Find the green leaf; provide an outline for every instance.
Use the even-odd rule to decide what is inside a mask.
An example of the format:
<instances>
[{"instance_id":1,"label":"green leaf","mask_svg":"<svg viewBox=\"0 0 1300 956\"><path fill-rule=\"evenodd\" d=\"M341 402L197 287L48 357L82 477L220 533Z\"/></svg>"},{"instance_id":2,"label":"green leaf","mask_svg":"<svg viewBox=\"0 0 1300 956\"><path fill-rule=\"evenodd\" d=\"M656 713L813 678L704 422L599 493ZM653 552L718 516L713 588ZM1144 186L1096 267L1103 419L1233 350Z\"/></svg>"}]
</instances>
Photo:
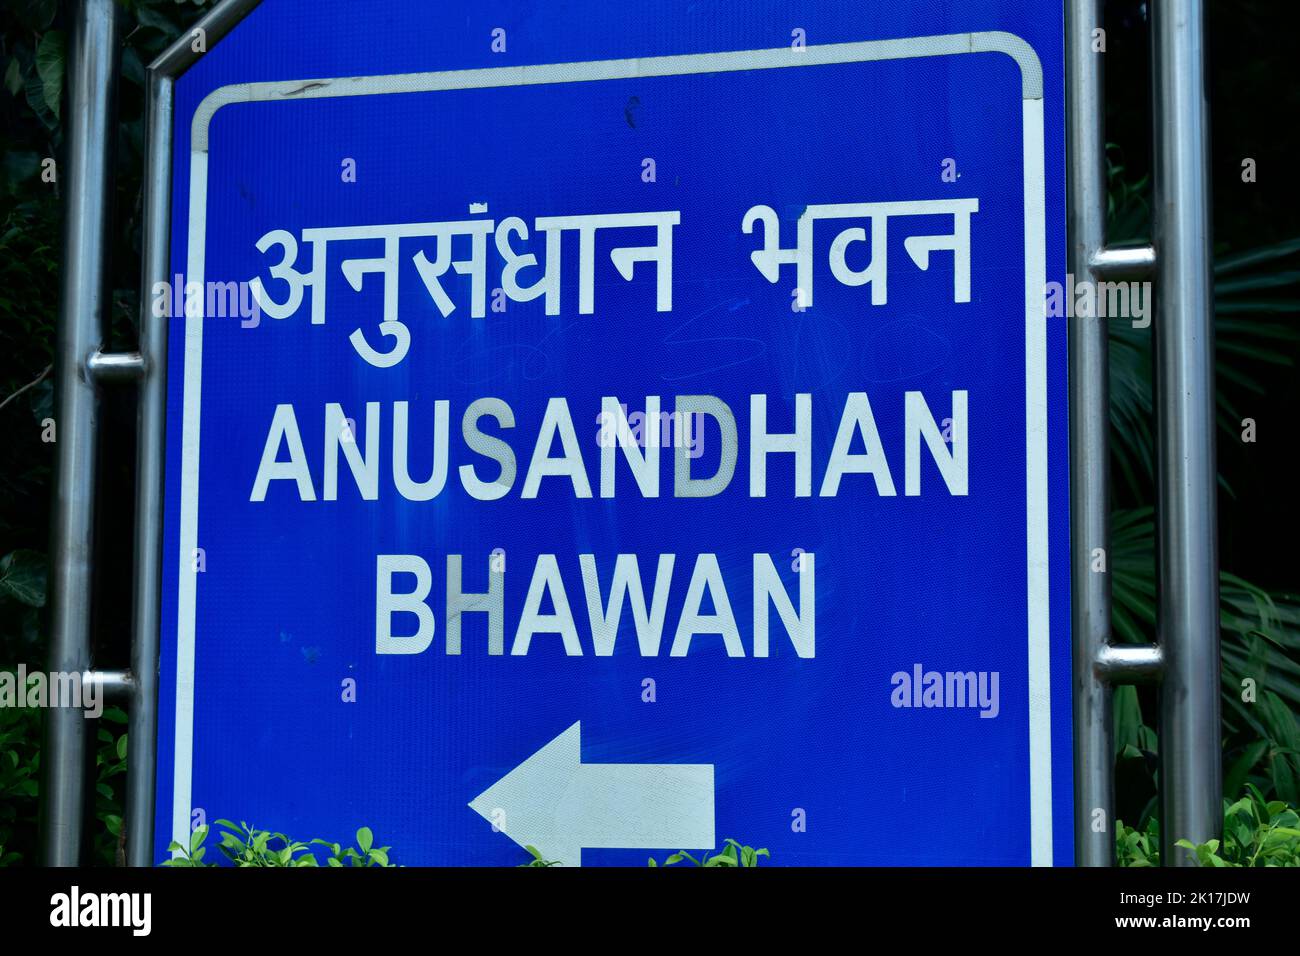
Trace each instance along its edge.
<instances>
[{"instance_id":1,"label":"green leaf","mask_svg":"<svg viewBox=\"0 0 1300 956\"><path fill-rule=\"evenodd\" d=\"M141 4L136 6L134 12L138 23L142 27L155 29L167 36L171 36L175 31L175 26L164 16L147 5Z\"/></svg>"},{"instance_id":2,"label":"green leaf","mask_svg":"<svg viewBox=\"0 0 1300 956\"><path fill-rule=\"evenodd\" d=\"M367 827L362 827L356 833L357 843L363 854L369 853L373 843L373 832Z\"/></svg>"},{"instance_id":3,"label":"green leaf","mask_svg":"<svg viewBox=\"0 0 1300 956\"><path fill-rule=\"evenodd\" d=\"M9 595L21 603L34 607L43 607L46 599L46 565L45 556L39 552L28 550L17 550L10 553L0 560L0 593Z\"/></svg>"},{"instance_id":4,"label":"green leaf","mask_svg":"<svg viewBox=\"0 0 1300 956\"><path fill-rule=\"evenodd\" d=\"M1248 776L1258 763L1268 748L1268 740L1257 740L1247 746L1241 755L1232 765L1225 776L1223 788L1225 793L1232 794L1240 791Z\"/></svg>"},{"instance_id":5,"label":"green leaf","mask_svg":"<svg viewBox=\"0 0 1300 956\"><path fill-rule=\"evenodd\" d=\"M58 10L58 0L27 0L23 3L8 4L12 12L17 15L22 24L30 30L39 32L47 28L53 20Z\"/></svg>"},{"instance_id":6,"label":"green leaf","mask_svg":"<svg viewBox=\"0 0 1300 956\"><path fill-rule=\"evenodd\" d=\"M65 41L62 31L50 30L43 35L37 47L36 60L36 69L41 81L44 102L54 117L59 118L60 114L65 58Z\"/></svg>"},{"instance_id":7,"label":"green leaf","mask_svg":"<svg viewBox=\"0 0 1300 956\"><path fill-rule=\"evenodd\" d=\"M1278 271L1276 272L1247 276L1225 281L1215 282L1215 296L1227 296L1240 293L1288 286L1300 282L1300 272L1292 271Z\"/></svg>"},{"instance_id":8,"label":"green leaf","mask_svg":"<svg viewBox=\"0 0 1300 956\"><path fill-rule=\"evenodd\" d=\"M1142 747L1144 725L1136 688L1131 685L1123 685L1115 688L1113 695L1113 733L1116 756L1122 755L1128 747L1132 747L1140 754Z\"/></svg>"},{"instance_id":9,"label":"green leaf","mask_svg":"<svg viewBox=\"0 0 1300 956\"><path fill-rule=\"evenodd\" d=\"M1216 275L1225 275L1290 255L1300 250L1300 236L1271 245L1245 251L1241 253L1223 257L1216 260L1214 271Z\"/></svg>"},{"instance_id":10,"label":"green leaf","mask_svg":"<svg viewBox=\"0 0 1300 956\"><path fill-rule=\"evenodd\" d=\"M5 72L4 85L11 95L15 96L23 89L24 83L22 67L17 57L13 56L10 60Z\"/></svg>"}]
</instances>

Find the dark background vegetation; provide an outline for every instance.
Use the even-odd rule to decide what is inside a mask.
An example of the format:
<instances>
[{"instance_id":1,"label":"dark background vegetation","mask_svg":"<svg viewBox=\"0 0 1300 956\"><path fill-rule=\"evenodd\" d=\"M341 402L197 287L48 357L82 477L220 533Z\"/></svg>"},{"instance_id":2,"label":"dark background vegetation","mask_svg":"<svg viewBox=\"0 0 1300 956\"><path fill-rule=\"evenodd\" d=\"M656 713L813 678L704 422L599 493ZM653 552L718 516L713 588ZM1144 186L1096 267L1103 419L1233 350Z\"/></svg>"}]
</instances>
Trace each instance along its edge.
<instances>
[{"instance_id":1,"label":"dark background vegetation","mask_svg":"<svg viewBox=\"0 0 1300 956\"><path fill-rule=\"evenodd\" d=\"M1296 804L1300 796L1300 610L1292 594L1300 590L1300 570L1295 559L1300 523L1291 450L1300 390L1295 364L1300 314L1300 182L1293 165L1300 153L1300 90L1294 51L1300 4L1278 0L1210 0L1210 29L1219 394L1220 536L1223 589L1225 790L1235 796L1249 781L1267 796ZM42 422L53 416L50 367L59 297L60 182L42 182L41 160L62 155L61 94L65 38L56 0L0 0L0 403L0 611L0 668L44 667L45 573L53 445L41 442ZM1118 640L1151 640L1154 620L1150 379L1150 332L1116 324L1112 332L1112 405L1115 505L1112 565ZM126 7L110 265L111 343L130 348L139 305L144 66L209 5L209 0L120 0ZM1107 0L1107 133L1111 146L1112 240L1145 238L1149 229L1150 118L1149 43L1145 0ZM129 641L134 442L134 399L128 390L106 392L103 413L96 600L96 660L110 667L127 661ZM0 866L34 862L39 761L39 713L0 708ZM1154 691L1117 693L1116 726L1120 818L1144 828L1154 811L1156 734ZM125 731L121 712L108 711L97 729L93 862L109 864L119 861ZM1259 440L1247 445L1240 438L1241 418L1254 418ZM1257 161L1258 182L1243 183L1240 165L1247 156ZM1258 701L1242 703L1241 678L1258 682Z\"/></svg>"}]
</instances>

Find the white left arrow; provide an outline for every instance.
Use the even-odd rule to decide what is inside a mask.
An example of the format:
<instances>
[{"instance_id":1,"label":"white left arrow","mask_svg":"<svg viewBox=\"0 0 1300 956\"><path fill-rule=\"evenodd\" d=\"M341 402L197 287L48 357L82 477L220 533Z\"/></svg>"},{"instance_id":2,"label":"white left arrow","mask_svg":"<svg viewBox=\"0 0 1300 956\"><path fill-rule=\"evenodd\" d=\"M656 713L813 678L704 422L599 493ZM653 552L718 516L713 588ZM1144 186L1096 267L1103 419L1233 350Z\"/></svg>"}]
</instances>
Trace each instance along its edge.
<instances>
[{"instance_id":1,"label":"white left arrow","mask_svg":"<svg viewBox=\"0 0 1300 956\"><path fill-rule=\"evenodd\" d=\"M579 721L575 723L470 802L469 806L521 846L533 845L546 859L580 867L583 848L652 849L712 849L715 845L713 764L582 764Z\"/></svg>"}]
</instances>

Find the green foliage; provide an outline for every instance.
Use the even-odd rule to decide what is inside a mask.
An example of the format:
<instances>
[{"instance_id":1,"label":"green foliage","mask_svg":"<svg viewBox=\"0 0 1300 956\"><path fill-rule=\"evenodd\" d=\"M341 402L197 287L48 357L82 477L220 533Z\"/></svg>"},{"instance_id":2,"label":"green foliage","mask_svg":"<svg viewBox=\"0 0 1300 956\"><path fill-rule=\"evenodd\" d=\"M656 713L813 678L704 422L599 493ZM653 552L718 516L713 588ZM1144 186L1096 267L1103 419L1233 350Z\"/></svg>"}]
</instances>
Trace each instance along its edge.
<instances>
[{"instance_id":1,"label":"green foliage","mask_svg":"<svg viewBox=\"0 0 1300 956\"><path fill-rule=\"evenodd\" d=\"M294 841L282 834L258 830L246 823L236 824L227 820L217 820L216 825L225 829L220 834L219 850L237 867L279 867L314 866L317 862L309 850L308 843ZM201 826L196 833L206 829Z\"/></svg>"},{"instance_id":2,"label":"green foliage","mask_svg":"<svg viewBox=\"0 0 1300 956\"><path fill-rule=\"evenodd\" d=\"M0 867L35 863L35 845L40 769L41 710L33 708L0 707ZM122 821L127 747L126 714L119 707L105 708L96 728L96 774L93 798L98 825L91 834L94 862L104 865L124 865Z\"/></svg>"},{"instance_id":3,"label":"green foliage","mask_svg":"<svg viewBox=\"0 0 1300 956\"><path fill-rule=\"evenodd\" d=\"M388 854L390 847L376 847L371 829L363 827L356 832L357 848L343 847L339 844L319 839L312 840L308 843L294 840L281 833L259 830L244 822L238 824L222 819L215 822L221 828L219 850L235 867L315 867L321 865L310 847L316 843L325 847L331 852L324 860L329 867L392 867ZM188 848L173 840L168 850L175 855L162 865L173 867L207 867L219 864L204 862L207 850L205 844L211 829L204 824L192 832Z\"/></svg>"},{"instance_id":4,"label":"green foliage","mask_svg":"<svg viewBox=\"0 0 1300 956\"><path fill-rule=\"evenodd\" d=\"M1130 180L1123 158L1122 151L1117 144L1108 143L1106 148L1107 170L1107 227L1109 240L1112 245L1138 241L1144 234L1150 221L1150 204L1147 198L1150 190L1150 177L1146 175Z\"/></svg>"},{"instance_id":5,"label":"green foliage","mask_svg":"<svg viewBox=\"0 0 1300 956\"><path fill-rule=\"evenodd\" d=\"M1215 270L1216 419L1224 448L1239 443L1242 415L1239 408L1242 398L1263 396L1265 388L1257 374L1263 366L1292 367L1295 345L1300 339L1300 331L1279 319L1300 313L1300 300L1278 297L1276 289L1300 283L1300 238L1217 260ZM1110 412L1113 462L1129 493L1139 500L1150 500L1154 472L1153 339L1151 328L1135 328L1130 321L1111 320L1108 327L1111 392ZM1231 494L1231 482L1221 473L1220 485Z\"/></svg>"},{"instance_id":6,"label":"green foliage","mask_svg":"<svg viewBox=\"0 0 1300 956\"><path fill-rule=\"evenodd\" d=\"M35 862L41 721L41 711L31 708L0 707L0 867ZM43 556L34 551L16 550L0 558L0 671L14 673L8 662L22 659L21 646L35 646L39 633L38 612L45 602L45 572ZM0 489L6 483L0 477Z\"/></svg>"},{"instance_id":7,"label":"green foliage","mask_svg":"<svg viewBox=\"0 0 1300 956\"><path fill-rule=\"evenodd\" d=\"M29 708L2 707L0 711L0 867L18 865L31 856L36 822L36 800L38 789L40 722L39 711Z\"/></svg>"},{"instance_id":8,"label":"green foliage","mask_svg":"<svg viewBox=\"0 0 1300 956\"><path fill-rule=\"evenodd\" d=\"M1300 804L1300 730L1294 714L1300 710L1300 601L1289 595L1271 594L1224 570L1220 576L1220 614L1225 762L1225 792L1235 793L1248 781L1287 802ZM1118 640L1135 643L1153 640L1155 629L1156 581L1154 558L1156 544L1152 507L1118 510L1112 517L1111 579L1114 602L1112 621ZM1151 754L1156 751L1155 732L1143 718L1136 690L1122 687L1115 695L1115 739L1119 752L1128 747ZM1253 688L1253 700L1243 699L1246 688Z\"/></svg>"},{"instance_id":9,"label":"green foliage","mask_svg":"<svg viewBox=\"0 0 1300 956\"><path fill-rule=\"evenodd\" d=\"M375 847L372 832L368 827L363 827L356 832L357 849L343 848L338 844L319 839L312 839L312 844L321 844L329 849L331 855L325 859L329 867L392 867L387 853L392 847Z\"/></svg>"},{"instance_id":10,"label":"green foliage","mask_svg":"<svg viewBox=\"0 0 1300 956\"><path fill-rule=\"evenodd\" d=\"M1117 865L1121 867L1150 867L1159 865L1160 849L1159 823L1154 817L1150 817L1144 830L1127 827L1122 820L1116 820L1117 842Z\"/></svg>"},{"instance_id":11,"label":"green foliage","mask_svg":"<svg viewBox=\"0 0 1300 956\"><path fill-rule=\"evenodd\" d=\"M1257 787L1248 784L1244 796L1232 803L1225 800L1223 838L1196 845L1184 838L1175 844L1194 853L1200 865L1210 867L1300 867L1300 817L1295 806L1282 801L1267 801ZM1142 832L1117 821L1117 859L1120 866L1139 867L1160 865L1159 824L1152 818Z\"/></svg>"},{"instance_id":12,"label":"green foliage","mask_svg":"<svg viewBox=\"0 0 1300 956\"><path fill-rule=\"evenodd\" d=\"M726 838L724 850L714 855L706 854L698 858L683 850L669 856L662 865L669 866L685 861L697 867L757 867L759 857L770 857L769 849L764 848L756 849L747 845L743 845L731 838ZM648 867L656 867L660 865L651 857L648 861Z\"/></svg>"},{"instance_id":13,"label":"green foliage","mask_svg":"<svg viewBox=\"0 0 1300 956\"><path fill-rule=\"evenodd\" d=\"M31 550L16 550L0 559L0 595L31 607L43 607L46 599L46 572L44 555Z\"/></svg>"},{"instance_id":14,"label":"green foliage","mask_svg":"<svg viewBox=\"0 0 1300 956\"><path fill-rule=\"evenodd\" d=\"M53 445L42 441L42 421L53 416L52 384L49 378L54 338L53 318L57 313L58 270L56 265L57 205L49 196L3 212L4 199L0 195L0 426L7 437L0 445L0 668L43 658L40 610L45 603L45 549L49 525L48 510Z\"/></svg>"},{"instance_id":15,"label":"green foliage","mask_svg":"<svg viewBox=\"0 0 1300 956\"><path fill-rule=\"evenodd\" d=\"M1236 793L1247 781L1289 803L1300 803L1300 731L1294 714L1300 712L1300 596L1266 591L1226 569L1220 574L1220 623L1222 642L1225 792ZM1110 564L1113 599L1112 624L1117 640L1136 644L1154 641L1156 609L1154 498L1154 434L1152 328L1138 329L1123 320L1109 322L1112 460L1134 505L1113 511ZM1265 393L1260 375L1271 368L1290 366L1300 332L1289 322L1300 312L1300 300L1279 292L1300 285L1300 238L1217 257L1215 265L1216 415L1223 448L1240 444L1240 401ZM1121 162L1111 160L1108 226L1112 243L1143 242L1150 215L1147 178L1129 182ZM1157 751L1156 734L1143 718L1140 692L1128 686L1115 693L1115 738L1119 757L1137 768ZM1231 482L1221 473L1220 486L1231 495Z\"/></svg>"},{"instance_id":16,"label":"green foliage","mask_svg":"<svg viewBox=\"0 0 1300 956\"><path fill-rule=\"evenodd\" d=\"M66 40L58 18L59 0L11 0L0 7L0 130L0 315L0 426L6 437L0 445L0 669L26 662L30 670L45 660L42 610L46 600L45 558L53 444L42 440L43 421L53 416L52 354L60 284L59 258ZM122 0L122 66L114 174L114 254L111 258L109 316L115 342L131 342L137 312L143 169L144 66L196 20L212 0ZM0 866L34 863L41 716L37 711L0 710ZM91 835L94 862L105 865L122 862L122 814L126 741L123 712L109 708L94 729L96 752L94 811L98 823Z\"/></svg>"},{"instance_id":17,"label":"green foliage","mask_svg":"<svg viewBox=\"0 0 1300 956\"><path fill-rule=\"evenodd\" d=\"M542 867L562 866L563 864L559 861L550 861L545 859L540 851L532 845L528 845L523 848L531 855L532 859L528 862L519 865L519 868Z\"/></svg>"},{"instance_id":18,"label":"green foliage","mask_svg":"<svg viewBox=\"0 0 1300 956\"><path fill-rule=\"evenodd\" d=\"M1215 258L1214 275L1217 422L1227 445L1239 441L1241 416L1237 406L1242 397L1263 395L1265 390L1257 374L1265 367L1293 367L1292 357L1300 332L1285 320L1300 314L1300 298L1288 297L1280 291L1300 286L1300 241L1299 237ZM1110 413L1113 463L1137 501L1151 501L1154 473L1152 328L1133 328L1131 321L1113 320L1108 323L1111 392ZM1146 243L1150 218L1149 177L1130 180L1114 146L1108 148L1108 237L1114 248ZM1221 474L1220 483L1230 492L1230 483Z\"/></svg>"},{"instance_id":19,"label":"green foliage","mask_svg":"<svg viewBox=\"0 0 1300 956\"><path fill-rule=\"evenodd\" d=\"M126 762L128 739L124 729L128 718L124 711L116 707L105 708L96 732L96 776L94 797L95 815L98 825L92 833L95 860L125 866L125 835L123 831L122 816L125 796Z\"/></svg>"},{"instance_id":20,"label":"green foliage","mask_svg":"<svg viewBox=\"0 0 1300 956\"><path fill-rule=\"evenodd\" d=\"M163 862L162 866L179 867L189 867L212 866L217 865L203 862L207 849L204 844L209 833L209 828L206 824L194 829L191 833L189 846L185 847L176 841L172 841L169 846L169 852L173 853L173 857Z\"/></svg>"},{"instance_id":21,"label":"green foliage","mask_svg":"<svg viewBox=\"0 0 1300 956\"><path fill-rule=\"evenodd\" d=\"M43 102L49 113L57 121L60 117L66 47L64 35L61 30L50 30L41 37L37 46L35 60L35 69Z\"/></svg>"}]
</instances>

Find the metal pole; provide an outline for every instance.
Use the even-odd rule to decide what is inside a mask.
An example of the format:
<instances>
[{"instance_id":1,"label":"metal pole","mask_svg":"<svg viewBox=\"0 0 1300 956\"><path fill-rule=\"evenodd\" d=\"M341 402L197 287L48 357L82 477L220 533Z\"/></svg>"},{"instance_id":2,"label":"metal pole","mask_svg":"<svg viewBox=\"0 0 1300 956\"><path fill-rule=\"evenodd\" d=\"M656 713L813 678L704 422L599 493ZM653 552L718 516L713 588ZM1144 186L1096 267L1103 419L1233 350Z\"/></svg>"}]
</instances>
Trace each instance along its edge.
<instances>
[{"instance_id":1,"label":"metal pole","mask_svg":"<svg viewBox=\"0 0 1300 956\"><path fill-rule=\"evenodd\" d=\"M106 307L104 262L110 211L109 179L117 69L116 0L84 0L73 7L67 73L65 196L62 291L55 359L57 440L49 570L51 597L49 667L51 671L84 672L91 669L91 596L98 401L95 385L87 369L87 359L102 346ZM49 866L78 865L81 852L85 795L86 723L81 711L70 707L46 711L42 816L43 860Z\"/></svg>"},{"instance_id":2,"label":"metal pole","mask_svg":"<svg viewBox=\"0 0 1300 956\"><path fill-rule=\"evenodd\" d=\"M1110 633L1109 525L1108 358L1106 319L1075 316L1070 327L1071 547L1074 712L1075 862L1083 866L1110 866L1114 860L1113 807L1113 754L1110 686L1094 666L1107 647ZM1067 4L1066 34L1068 174L1068 270L1078 280L1092 280L1092 258L1105 244L1104 93L1101 54L1092 52L1091 32L1102 24L1101 0L1075 0ZM1105 572L1094 571L1094 549L1102 549Z\"/></svg>"},{"instance_id":3,"label":"metal pole","mask_svg":"<svg viewBox=\"0 0 1300 956\"><path fill-rule=\"evenodd\" d=\"M100 358L97 364L105 371L123 377L138 369L140 385L137 425L135 576L132 635L127 793L124 823L127 861L132 867L153 865L158 699L165 433L166 371L168 319L152 314L153 284L171 280L170 257L171 164L174 80L203 54L194 49L193 32L201 30L209 45L226 35L261 0L222 0L148 67L146 125L148 133L144 194L145 228L138 354Z\"/></svg>"},{"instance_id":4,"label":"metal pole","mask_svg":"<svg viewBox=\"0 0 1300 956\"><path fill-rule=\"evenodd\" d=\"M1159 0L1151 5L1155 113L1154 240L1157 251L1157 308L1155 325L1159 638L1165 657L1161 705L1160 738L1163 860L1169 865L1193 865L1194 857L1173 845L1178 838L1200 843L1219 835L1222 824L1219 621L1216 506L1215 400L1207 98L1204 56L1204 0Z\"/></svg>"},{"instance_id":5,"label":"metal pole","mask_svg":"<svg viewBox=\"0 0 1300 956\"><path fill-rule=\"evenodd\" d=\"M156 758L162 540L167 318L154 315L151 295L141 295L139 348L145 371L139 394L137 429L135 584L131 669L137 681L130 712L126 814L124 823L128 866L150 866L153 862L153 835ZM144 200L146 244L142 272L145 292L168 275L170 191L170 135L159 135L159 131L170 131L172 119L172 80L150 73L147 93L146 128L151 131Z\"/></svg>"}]
</instances>

